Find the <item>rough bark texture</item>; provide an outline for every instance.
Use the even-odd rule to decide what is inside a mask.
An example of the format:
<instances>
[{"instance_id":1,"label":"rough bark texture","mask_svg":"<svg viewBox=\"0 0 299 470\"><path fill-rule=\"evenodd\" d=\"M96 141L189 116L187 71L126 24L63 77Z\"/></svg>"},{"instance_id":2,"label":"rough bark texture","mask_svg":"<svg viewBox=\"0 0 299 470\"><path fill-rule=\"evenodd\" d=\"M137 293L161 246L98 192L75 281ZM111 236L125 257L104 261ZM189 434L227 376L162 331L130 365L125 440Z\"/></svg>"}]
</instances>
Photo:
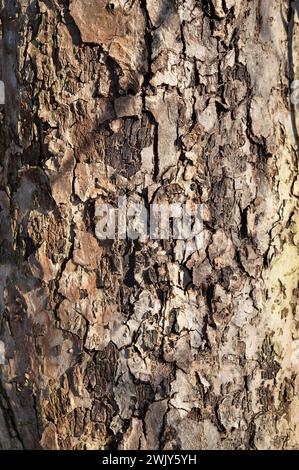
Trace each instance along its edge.
<instances>
[{"instance_id":1,"label":"rough bark texture","mask_svg":"<svg viewBox=\"0 0 299 470\"><path fill-rule=\"evenodd\" d=\"M2 1L2 75L6 89L6 105L1 115L0 270L1 344L5 346L5 364L1 366L0 419L0 447L4 449L115 449L294 449L299 445L299 314L296 310L297 267L296 232L298 189L295 107L290 104L289 81L299 77L297 62L299 30L296 14L287 1L193 0L48 0ZM144 204L190 200L204 204L204 248L191 255L184 241L131 241L99 242L95 236L95 207L102 202L116 203L119 194Z\"/></svg>"}]
</instances>

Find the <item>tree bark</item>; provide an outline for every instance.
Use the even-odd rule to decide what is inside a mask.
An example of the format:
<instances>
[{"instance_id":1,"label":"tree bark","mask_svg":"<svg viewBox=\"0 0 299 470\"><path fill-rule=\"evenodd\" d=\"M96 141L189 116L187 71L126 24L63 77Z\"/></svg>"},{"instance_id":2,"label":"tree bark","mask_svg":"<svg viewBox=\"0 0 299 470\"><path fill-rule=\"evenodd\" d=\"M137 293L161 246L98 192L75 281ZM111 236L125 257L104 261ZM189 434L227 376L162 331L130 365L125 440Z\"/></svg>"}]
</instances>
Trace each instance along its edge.
<instances>
[{"instance_id":1,"label":"tree bark","mask_svg":"<svg viewBox=\"0 0 299 470\"><path fill-rule=\"evenodd\" d=\"M3 349L0 397L0 449L295 449L299 442L299 332L299 315L296 309L298 254L298 182L296 108L290 101L290 81L298 77L298 20L294 6L285 1L197 0L46 0L2 1L2 75L6 96L1 116L0 269L0 344ZM117 204L119 195L145 205L189 200L204 205L204 247L190 255L188 244L181 240L120 240L102 242L95 237L95 210L99 203Z\"/></svg>"}]
</instances>

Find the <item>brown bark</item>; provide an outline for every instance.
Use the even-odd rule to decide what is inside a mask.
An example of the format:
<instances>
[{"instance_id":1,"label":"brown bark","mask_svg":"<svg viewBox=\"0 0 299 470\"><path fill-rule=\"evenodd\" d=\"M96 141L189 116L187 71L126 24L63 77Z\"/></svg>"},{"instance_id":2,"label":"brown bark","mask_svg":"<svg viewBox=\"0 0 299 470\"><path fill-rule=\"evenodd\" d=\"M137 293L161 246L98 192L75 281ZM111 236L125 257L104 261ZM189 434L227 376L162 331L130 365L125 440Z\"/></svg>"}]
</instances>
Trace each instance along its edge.
<instances>
[{"instance_id":1,"label":"brown bark","mask_svg":"<svg viewBox=\"0 0 299 470\"><path fill-rule=\"evenodd\" d=\"M5 346L5 362L1 367L0 418L0 448L7 449L255 449L294 449L299 443L298 406L299 315L296 311L298 194L296 108L290 104L289 82L296 77L297 16L287 1L195 0L35 0L30 2L7 0L2 2L2 78L5 83L6 101L1 117L0 268L0 344ZM184 241L128 241L100 242L95 235L95 207L102 202L114 204L123 193L131 200L145 204L191 200L204 205L204 247L189 256Z\"/></svg>"}]
</instances>

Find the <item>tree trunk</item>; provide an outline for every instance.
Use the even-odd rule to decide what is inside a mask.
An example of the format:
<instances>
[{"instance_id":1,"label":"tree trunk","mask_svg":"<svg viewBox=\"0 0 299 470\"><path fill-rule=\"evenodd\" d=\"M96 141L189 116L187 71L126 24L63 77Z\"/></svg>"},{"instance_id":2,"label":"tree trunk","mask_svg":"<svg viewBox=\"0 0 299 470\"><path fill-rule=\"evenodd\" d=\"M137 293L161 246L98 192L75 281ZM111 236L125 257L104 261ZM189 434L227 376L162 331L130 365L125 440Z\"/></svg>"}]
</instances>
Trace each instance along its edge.
<instances>
[{"instance_id":1,"label":"tree trunk","mask_svg":"<svg viewBox=\"0 0 299 470\"><path fill-rule=\"evenodd\" d=\"M5 85L5 105L1 111L0 274L0 360L1 382L0 405L0 449L295 449L299 442L299 332L299 315L296 311L298 194L296 105L290 102L290 81L296 79L299 27L295 9L285 1L193 0L41 0L30 1L4 0L2 4L2 79ZM149 208L150 204L189 201L203 205L203 246L193 253L185 240L99 240L96 236L96 209L101 202L116 205L120 195Z\"/></svg>"}]
</instances>

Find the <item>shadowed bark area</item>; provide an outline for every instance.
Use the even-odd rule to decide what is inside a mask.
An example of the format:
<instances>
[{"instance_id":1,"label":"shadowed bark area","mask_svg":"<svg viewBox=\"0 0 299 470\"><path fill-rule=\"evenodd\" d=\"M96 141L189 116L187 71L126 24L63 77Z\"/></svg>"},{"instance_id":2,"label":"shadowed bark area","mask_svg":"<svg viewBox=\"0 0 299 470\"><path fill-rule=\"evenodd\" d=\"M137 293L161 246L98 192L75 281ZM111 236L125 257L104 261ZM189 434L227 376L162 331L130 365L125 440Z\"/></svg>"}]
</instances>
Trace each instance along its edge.
<instances>
[{"instance_id":1,"label":"shadowed bark area","mask_svg":"<svg viewBox=\"0 0 299 470\"><path fill-rule=\"evenodd\" d=\"M6 98L0 117L0 357L0 449L296 449L299 443L299 373L298 254L298 176L296 106L290 103L290 80L299 79L298 54L299 23L296 10L287 1L195 0L39 0L29 1L5 0L1 2L2 44L1 59ZM203 205L203 246L197 251L185 240L98 240L95 233L96 208L105 202L116 206L120 195L144 205L189 202Z\"/></svg>"}]
</instances>

